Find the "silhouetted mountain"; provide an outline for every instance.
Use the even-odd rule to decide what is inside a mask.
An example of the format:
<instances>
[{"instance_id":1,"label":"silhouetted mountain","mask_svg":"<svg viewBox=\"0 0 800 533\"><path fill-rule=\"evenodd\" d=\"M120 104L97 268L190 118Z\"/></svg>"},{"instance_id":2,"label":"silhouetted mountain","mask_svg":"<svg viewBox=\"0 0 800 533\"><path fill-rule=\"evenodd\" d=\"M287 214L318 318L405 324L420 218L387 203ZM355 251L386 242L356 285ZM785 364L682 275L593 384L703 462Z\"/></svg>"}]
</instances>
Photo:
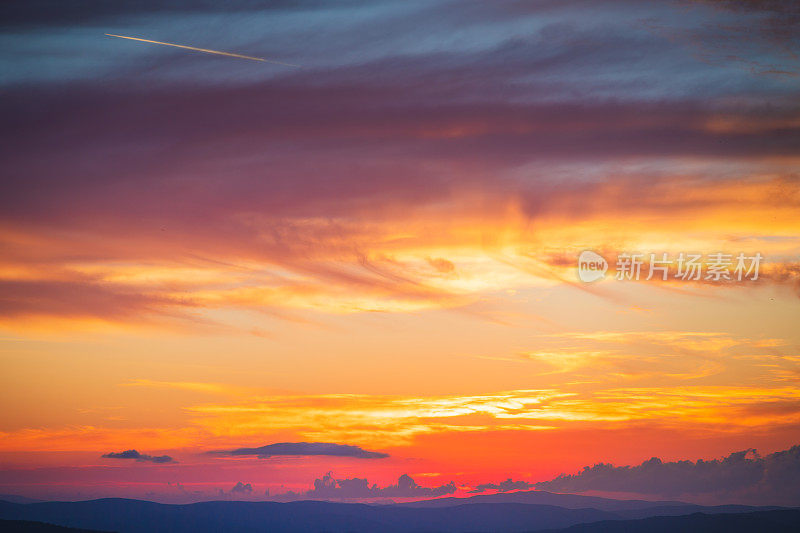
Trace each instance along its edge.
<instances>
[{"instance_id":1,"label":"silhouetted mountain","mask_svg":"<svg viewBox=\"0 0 800 533\"><path fill-rule=\"evenodd\" d=\"M603 521L592 523L587 523L540 533L672 533L676 532L693 533L751 533L755 532L774 533L797 533L800 529L800 510L775 510L740 513L711 515L703 513L695 513L690 515L666 517L662 516L636 520L614 521Z\"/></svg>"},{"instance_id":2,"label":"silhouetted mountain","mask_svg":"<svg viewBox=\"0 0 800 533\"><path fill-rule=\"evenodd\" d=\"M30 521L8 520L0 520L0 531L7 533L108 533L95 530L78 529L39 522Z\"/></svg>"},{"instance_id":3,"label":"silhouetted mountain","mask_svg":"<svg viewBox=\"0 0 800 533\"><path fill-rule=\"evenodd\" d=\"M14 495L0 494L0 501L3 501L15 503L37 503L45 500L34 499L22 496Z\"/></svg>"},{"instance_id":4,"label":"silhouetted mountain","mask_svg":"<svg viewBox=\"0 0 800 533\"><path fill-rule=\"evenodd\" d=\"M223 531L284 533L295 532L383 532L387 533L474 532L513 532L558 530L579 524L600 523L616 528L621 524L630 524L637 528L646 522L629 519L663 514L696 513L697 506L685 504L637 508L638 503L633 504L620 501L619 505L635 506L614 512L589 508L568 508L550 505L511 503L475 503L437 507L418 507L395 505L373 505L308 501L283 503L269 502L216 501L182 505L172 505L136 500L113 499L76 502L47 502L27 504L0 502L0 519L31 520L85 529L117 531L121 533L191 532L198 533ZM698 524L713 514L752 509L736 506L702 508L706 514L691 514ZM677 524L675 530L690 531ZM759 520L767 520L771 515L764 514ZM658 519L686 518L659 516ZM605 500L604 505L612 505L613 500Z\"/></svg>"},{"instance_id":5,"label":"silhouetted mountain","mask_svg":"<svg viewBox=\"0 0 800 533\"><path fill-rule=\"evenodd\" d=\"M689 504L681 506L654 507L639 509L627 509L618 511L615 513L628 519L636 519L657 516L677 516L701 513L708 515L720 514L743 513L749 513L759 511L788 510L789 508L773 506L754 506L736 505L704 506Z\"/></svg>"},{"instance_id":6,"label":"silhouetted mountain","mask_svg":"<svg viewBox=\"0 0 800 533\"><path fill-rule=\"evenodd\" d=\"M558 506L569 509L590 508L612 512L621 517L628 519L644 518L654 516L669 516L686 515L698 512L709 514L732 513L786 509L778 506L751 506L737 505L705 506L676 501L618 500L607 498L579 495L554 493L537 490L493 494L462 498L449 497L398 504L407 507L445 507L459 505L505 503L515 503Z\"/></svg>"},{"instance_id":7,"label":"silhouetted mountain","mask_svg":"<svg viewBox=\"0 0 800 533\"><path fill-rule=\"evenodd\" d=\"M537 490L531 490L464 497L466 498L449 497L397 504L401 506L414 507L443 507L479 503L483 504L494 503L515 503L557 506L570 509L589 508L610 511L641 509L691 506L698 509L702 507L676 501L618 500L614 499L572 494L563 494Z\"/></svg>"},{"instance_id":8,"label":"silhouetted mountain","mask_svg":"<svg viewBox=\"0 0 800 533\"><path fill-rule=\"evenodd\" d=\"M83 502L50 502L27 504L0 503L0 518L34 520L75 527L116 531L128 533L240 531L299 532L329 531L402 533L439 531L447 532L482 531L517 532L536 529L561 528L579 523L618 518L615 514L593 509L567 509L553 506L512 504L478 504L430 509L304 501L286 503L264 502L208 502L186 505L168 505L135 500L103 499Z\"/></svg>"}]
</instances>

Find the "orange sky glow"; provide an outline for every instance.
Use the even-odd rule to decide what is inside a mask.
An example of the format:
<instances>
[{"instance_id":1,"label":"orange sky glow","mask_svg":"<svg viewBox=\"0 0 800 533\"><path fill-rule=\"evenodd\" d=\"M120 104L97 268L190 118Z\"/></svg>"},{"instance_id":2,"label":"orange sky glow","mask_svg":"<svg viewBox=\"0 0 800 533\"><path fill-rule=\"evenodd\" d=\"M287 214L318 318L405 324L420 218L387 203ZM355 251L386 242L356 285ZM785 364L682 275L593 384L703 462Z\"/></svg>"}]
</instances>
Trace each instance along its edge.
<instances>
[{"instance_id":1,"label":"orange sky glow","mask_svg":"<svg viewBox=\"0 0 800 533\"><path fill-rule=\"evenodd\" d=\"M753 448L768 454L800 443L800 178L800 120L792 39L781 45L742 24L742 12L703 1L622 8L610 1L607 21L566 5L546 10L498 1L490 16L468 10L427 36L389 29L405 20L439 20L411 7L364 6L338 33L327 13L305 12L312 22L262 20L271 38L249 29L202 40L193 18L160 12L149 29L124 13L96 35L83 26L55 37L70 57L50 56L48 75L14 58L2 108L6 116L0 249L0 493L71 499L112 495L180 502L229 495L236 482L251 483L253 500L307 491L325 473L387 485L406 473L424 487L456 482L457 495L510 478L536 483L604 461L623 466L649 460L711 459ZM625 253L680 255L725 253L763 256L757 280L678 280L674 264L667 279L615 280L615 259ZM300 442L345 444L389 457L223 455L212 452ZM105 31L181 43L301 64L298 69L102 37ZM600 282L579 281L577 257L590 249L607 259L612 270ZM9 40L22 51L54 43L32 26ZM384 28L385 40L371 47L362 24ZM126 460L105 455L136 449L150 459ZM749 43L719 36L717 32L751 31ZM330 50L308 28L330 28Z\"/></svg>"}]
</instances>

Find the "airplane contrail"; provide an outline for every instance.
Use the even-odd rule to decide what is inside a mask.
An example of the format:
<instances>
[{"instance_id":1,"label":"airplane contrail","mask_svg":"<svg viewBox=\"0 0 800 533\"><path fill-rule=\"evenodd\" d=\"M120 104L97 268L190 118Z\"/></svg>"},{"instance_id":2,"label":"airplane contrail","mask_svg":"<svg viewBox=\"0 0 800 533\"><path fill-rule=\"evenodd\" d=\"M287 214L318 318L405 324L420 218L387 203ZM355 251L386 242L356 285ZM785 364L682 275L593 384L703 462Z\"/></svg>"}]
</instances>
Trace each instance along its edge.
<instances>
[{"instance_id":1,"label":"airplane contrail","mask_svg":"<svg viewBox=\"0 0 800 533\"><path fill-rule=\"evenodd\" d=\"M299 65L293 64L256 57L214 50L206 49L190 46L164 42L134 37L112 34L105 33L106 36L119 38L137 41L174 47L206 53L238 58L270 63L299 68Z\"/></svg>"}]
</instances>

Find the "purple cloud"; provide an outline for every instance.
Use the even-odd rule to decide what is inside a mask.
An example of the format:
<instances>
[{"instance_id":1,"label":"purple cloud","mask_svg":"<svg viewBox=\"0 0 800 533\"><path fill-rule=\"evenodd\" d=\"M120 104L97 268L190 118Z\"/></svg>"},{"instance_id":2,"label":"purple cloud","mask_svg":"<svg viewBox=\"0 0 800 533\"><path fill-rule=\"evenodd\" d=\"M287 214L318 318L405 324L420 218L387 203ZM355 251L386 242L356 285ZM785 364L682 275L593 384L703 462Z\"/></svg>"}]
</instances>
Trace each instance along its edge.
<instances>
[{"instance_id":1,"label":"purple cloud","mask_svg":"<svg viewBox=\"0 0 800 533\"><path fill-rule=\"evenodd\" d=\"M707 494L747 497L748 501L794 505L800 504L800 444L789 449L762 456L753 449L732 453L726 457L709 461L700 459L695 462L688 460L665 462L655 457L633 466L617 466L607 463L601 463L586 467L576 474L563 474L551 480L535 483L537 489L559 492L583 492L588 491L625 492L674 497L684 494Z\"/></svg>"},{"instance_id":2,"label":"purple cloud","mask_svg":"<svg viewBox=\"0 0 800 533\"><path fill-rule=\"evenodd\" d=\"M510 478L509 478L499 483L486 483L480 484L474 489L468 492L473 493L480 493L485 492L488 490L496 490L500 492L507 492L517 490L525 490L533 488L534 484L524 481L514 481Z\"/></svg>"},{"instance_id":3,"label":"purple cloud","mask_svg":"<svg viewBox=\"0 0 800 533\"><path fill-rule=\"evenodd\" d=\"M444 485L433 487L423 487L417 484L415 480L406 474L399 477L397 483L384 487L379 487L375 484L370 485L366 478L357 478L335 479L333 473L329 472L314 481L314 488L308 491L296 493L291 491L280 496L280 499L293 500L306 498L311 499L359 499L382 498L407 498L436 497L455 493L456 485L452 481Z\"/></svg>"},{"instance_id":4,"label":"purple cloud","mask_svg":"<svg viewBox=\"0 0 800 533\"><path fill-rule=\"evenodd\" d=\"M134 449L130 449L122 452L112 452L102 455L103 458L129 460L134 460L138 462L149 462L159 464L172 463L176 462L173 458L167 455L159 456L153 456L141 453Z\"/></svg>"},{"instance_id":5,"label":"purple cloud","mask_svg":"<svg viewBox=\"0 0 800 533\"><path fill-rule=\"evenodd\" d=\"M331 443L309 442L299 442L297 443L278 443L252 448L242 448L226 451L215 451L210 453L219 455L238 456L257 456L261 458L267 458L275 456L322 456L345 457L364 459L377 459L389 457L386 453L367 451L357 446Z\"/></svg>"}]
</instances>

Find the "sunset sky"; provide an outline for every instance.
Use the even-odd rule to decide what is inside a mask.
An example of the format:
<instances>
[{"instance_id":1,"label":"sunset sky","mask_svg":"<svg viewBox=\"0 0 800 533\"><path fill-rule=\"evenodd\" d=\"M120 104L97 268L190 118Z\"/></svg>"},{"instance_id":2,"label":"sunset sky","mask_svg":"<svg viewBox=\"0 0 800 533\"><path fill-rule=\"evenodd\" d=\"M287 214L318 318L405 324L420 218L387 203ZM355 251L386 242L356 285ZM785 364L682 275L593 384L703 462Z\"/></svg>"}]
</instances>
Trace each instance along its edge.
<instances>
[{"instance_id":1,"label":"sunset sky","mask_svg":"<svg viewBox=\"0 0 800 533\"><path fill-rule=\"evenodd\" d=\"M376 498L461 494L511 478L528 487L600 462L634 466L655 456L663 461L716 459L754 448L763 456L800 444L800 13L795 2L743 0L500 0L96 1L72 2L37 0L0 6L0 184L0 493L63 499L121 496L171 502L224 498L293 499L330 479L365 478L383 488ZM616 280L613 267L619 254L699 255L763 256L757 280L681 280L673 264L666 279ZM611 264L606 279L588 284L578 280L577 257L583 250L595 250ZM300 442L344 445L288 448L267 454L241 449ZM112 37L108 33L257 58L262 61ZM716 502L718 493L687 490L682 498Z\"/></svg>"}]
</instances>

